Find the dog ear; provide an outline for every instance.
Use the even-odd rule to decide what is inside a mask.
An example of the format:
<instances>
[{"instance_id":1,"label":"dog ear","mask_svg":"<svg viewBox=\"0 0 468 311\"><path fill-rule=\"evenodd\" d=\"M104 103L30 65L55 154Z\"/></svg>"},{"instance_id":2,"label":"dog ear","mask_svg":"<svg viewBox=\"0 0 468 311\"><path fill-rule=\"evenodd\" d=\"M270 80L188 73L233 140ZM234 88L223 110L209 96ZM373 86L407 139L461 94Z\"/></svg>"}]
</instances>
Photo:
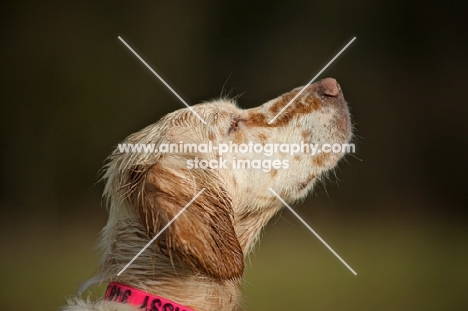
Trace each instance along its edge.
<instances>
[{"instance_id":1,"label":"dog ear","mask_svg":"<svg viewBox=\"0 0 468 311\"><path fill-rule=\"evenodd\" d=\"M206 169L189 169L178 166L164 164L163 160L146 169L134 168L129 170L129 181L127 185L131 187L128 198L135 207L141 223L151 239L165 226L204 188L203 192L180 214L160 236L157 241L161 251L174 259L180 259L194 270L220 280L240 279L244 270L244 256L235 232L233 223L234 219L231 200L222 183L212 170Z\"/></svg>"}]
</instances>

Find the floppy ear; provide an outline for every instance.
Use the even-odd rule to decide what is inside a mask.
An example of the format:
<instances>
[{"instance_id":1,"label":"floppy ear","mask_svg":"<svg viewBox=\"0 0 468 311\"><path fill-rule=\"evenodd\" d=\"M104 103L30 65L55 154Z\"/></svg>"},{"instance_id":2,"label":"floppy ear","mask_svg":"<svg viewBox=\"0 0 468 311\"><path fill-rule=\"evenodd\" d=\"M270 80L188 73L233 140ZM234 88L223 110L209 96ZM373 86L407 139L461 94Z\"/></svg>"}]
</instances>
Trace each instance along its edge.
<instances>
[{"instance_id":1,"label":"floppy ear","mask_svg":"<svg viewBox=\"0 0 468 311\"><path fill-rule=\"evenodd\" d=\"M194 270L220 280L238 279L242 276L244 268L244 258L242 250L234 230L232 203L221 181L211 170L183 168L179 166L167 165L163 159L145 170L140 166L129 169L128 174L129 181L127 185L132 187L128 193L130 204L135 207L141 223L151 239L204 188L206 188L169 227L161 235L158 239L158 245L162 252L181 260Z\"/></svg>"}]
</instances>

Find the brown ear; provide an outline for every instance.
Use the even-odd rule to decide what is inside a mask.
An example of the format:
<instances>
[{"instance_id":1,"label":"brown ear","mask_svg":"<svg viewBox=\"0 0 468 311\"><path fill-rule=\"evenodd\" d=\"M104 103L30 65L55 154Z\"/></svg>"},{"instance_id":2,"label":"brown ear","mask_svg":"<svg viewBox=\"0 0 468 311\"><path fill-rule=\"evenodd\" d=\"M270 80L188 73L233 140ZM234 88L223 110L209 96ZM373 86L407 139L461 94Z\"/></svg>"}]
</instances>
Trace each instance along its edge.
<instances>
[{"instance_id":1,"label":"brown ear","mask_svg":"<svg viewBox=\"0 0 468 311\"><path fill-rule=\"evenodd\" d=\"M169 227L161 235L158 239L158 244L162 252L166 253L170 256L183 261L194 270L201 272L211 277L222 280L238 279L242 276L244 268L244 258L242 250L234 230L232 203L221 182L212 171L199 169L172 168L159 162L146 170L134 169L129 172L129 185L133 185L128 198L137 209L140 221L151 239L204 188L206 188Z\"/></svg>"}]
</instances>

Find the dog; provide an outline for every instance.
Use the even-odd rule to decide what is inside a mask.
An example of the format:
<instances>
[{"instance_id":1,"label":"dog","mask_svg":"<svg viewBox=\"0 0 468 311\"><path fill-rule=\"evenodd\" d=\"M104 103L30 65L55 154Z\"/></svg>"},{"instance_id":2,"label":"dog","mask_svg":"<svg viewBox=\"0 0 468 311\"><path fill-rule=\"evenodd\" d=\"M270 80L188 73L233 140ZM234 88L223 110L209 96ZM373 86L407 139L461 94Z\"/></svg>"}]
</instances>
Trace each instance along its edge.
<instances>
[{"instance_id":1,"label":"dog","mask_svg":"<svg viewBox=\"0 0 468 311\"><path fill-rule=\"evenodd\" d=\"M129 136L113 153L104 169L105 188L103 193L109 204L109 219L101 234L100 245L103 253L98 272L85 286L100 283L109 284L104 299L97 301L75 298L70 300L64 311L115 311L160 310L197 311L242 310L240 289L244 268L244 261L258 240L263 227L284 206L276 194L286 203L291 204L307 196L315 183L337 164L344 154L337 152L308 153L303 151L294 153L286 147L294 143L323 145L348 143L352 138L352 129L348 107L340 87L335 79L327 78L303 88L297 88L255 108L239 109L233 100L221 99L178 110L165 116L157 122ZM145 152L123 150L121 146L155 146L160 148ZM186 143L193 147L188 151L181 147ZM163 146L173 146L174 150L163 150ZM205 146L196 151L194 146Z\"/></svg>"}]
</instances>

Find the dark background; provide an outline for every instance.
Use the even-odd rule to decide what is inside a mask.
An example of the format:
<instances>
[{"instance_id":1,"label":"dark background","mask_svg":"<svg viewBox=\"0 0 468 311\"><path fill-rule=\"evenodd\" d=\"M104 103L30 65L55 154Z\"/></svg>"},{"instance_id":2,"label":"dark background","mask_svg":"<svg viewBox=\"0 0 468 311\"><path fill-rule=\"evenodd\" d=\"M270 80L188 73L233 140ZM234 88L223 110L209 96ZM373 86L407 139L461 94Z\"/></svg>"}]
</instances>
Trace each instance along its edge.
<instances>
[{"instance_id":1,"label":"dark background","mask_svg":"<svg viewBox=\"0 0 468 311\"><path fill-rule=\"evenodd\" d=\"M359 273L355 277L286 210L270 225L246 272L245 306L250 310L460 310L468 308L468 244L467 209L468 112L467 11L462 2L378 1L327 1L224 1L185 2L137 1L20 1L3 5L1 23L1 90L0 269L0 310L56 310L95 270L99 256L92 246L106 218L98 172L113 147L127 136L183 105L116 38L121 36L191 105L227 93L233 96L243 94L238 101L242 108L253 107L307 82L355 35L358 39L320 76L337 78L352 109L357 154L347 156L327 183L320 185L308 199L294 209ZM97 288L93 295L99 296L102 289Z\"/></svg>"}]
</instances>

